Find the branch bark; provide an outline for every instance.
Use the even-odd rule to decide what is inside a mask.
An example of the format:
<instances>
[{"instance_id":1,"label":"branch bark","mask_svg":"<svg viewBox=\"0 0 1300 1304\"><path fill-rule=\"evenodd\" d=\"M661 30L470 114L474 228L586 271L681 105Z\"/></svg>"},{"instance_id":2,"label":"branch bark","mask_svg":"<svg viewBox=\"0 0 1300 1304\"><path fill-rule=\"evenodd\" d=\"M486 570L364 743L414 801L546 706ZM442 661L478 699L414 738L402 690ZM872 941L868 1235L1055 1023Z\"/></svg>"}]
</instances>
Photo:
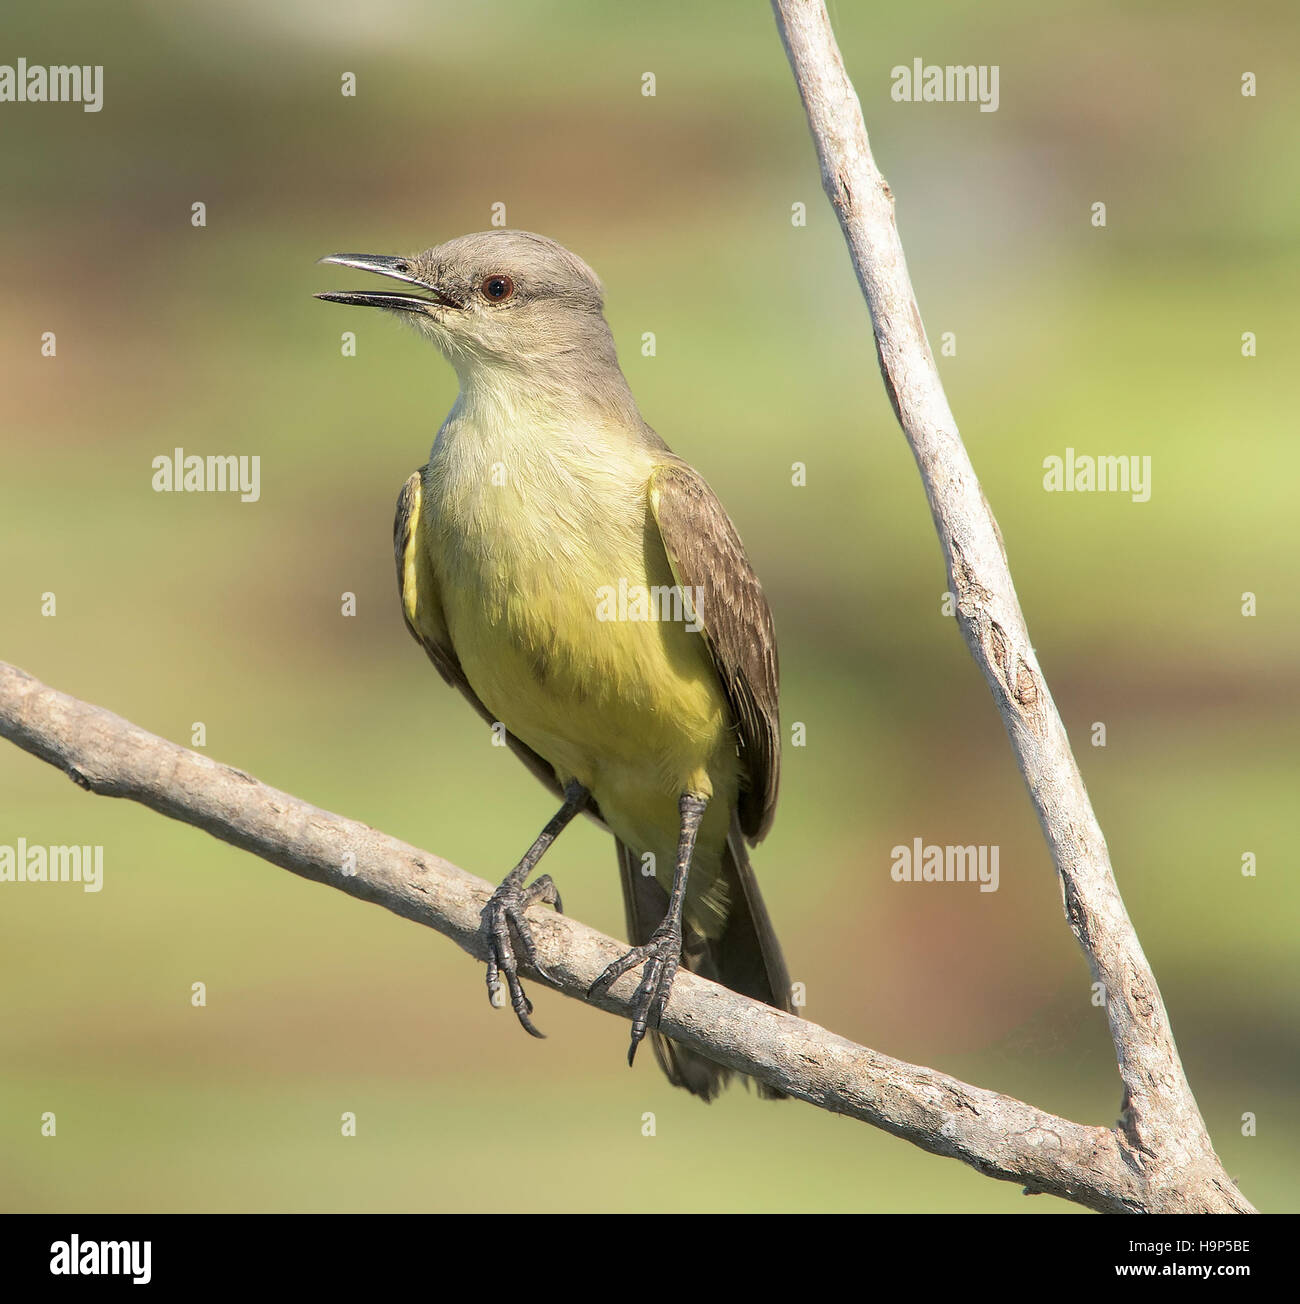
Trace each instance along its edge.
<instances>
[{"instance_id":1,"label":"branch bark","mask_svg":"<svg viewBox=\"0 0 1300 1304\"><path fill-rule=\"evenodd\" d=\"M858 101L821 0L771 0L819 157L824 188L839 220L871 318L881 372L894 412L916 458L944 554L961 630L992 691L1056 867L1067 920L1106 996L1106 1008L1125 1094L1118 1137L1127 1162L1151 1194L1152 1208L1179 1207L1179 1189L1212 1188L1227 1208L1249 1209L1220 1165L1185 1075L1159 989L1119 893L1105 840L1027 632L998 528L956 427L922 323L895 222L893 193L875 164Z\"/></svg>"},{"instance_id":2,"label":"branch bark","mask_svg":"<svg viewBox=\"0 0 1300 1304\"><path fill-rule=\"evenodd\" d=\"M1050 1193L1102 1212L1185 1211L1248 1211L1250 1207L1228 1182L1220 1186L1197 1171L1179 1186L1155 1188L1118 1130L1080 1124L1045 1113L1026 1103L875 1052L682 970L675 981L662 1031L727 1065L826 1110L868 1122L933 1153L961 1160L987 1176L1022 1184L1028 1193ZM267 786L245 773L162 739L97 706L57 692L16 667L0 662L0 735L58 768L89 792L133 800L291 871L434 929L480 961L486 960L480 916L493 887L442 858ZM564 994L627 1018L636 975L625 976L607 996L591 1000L586 989L626 946L566 916L538 910L531 917L540 959ZM544 981L524 963L520 966L535 983Z\"/></svg>"}]
</instances>

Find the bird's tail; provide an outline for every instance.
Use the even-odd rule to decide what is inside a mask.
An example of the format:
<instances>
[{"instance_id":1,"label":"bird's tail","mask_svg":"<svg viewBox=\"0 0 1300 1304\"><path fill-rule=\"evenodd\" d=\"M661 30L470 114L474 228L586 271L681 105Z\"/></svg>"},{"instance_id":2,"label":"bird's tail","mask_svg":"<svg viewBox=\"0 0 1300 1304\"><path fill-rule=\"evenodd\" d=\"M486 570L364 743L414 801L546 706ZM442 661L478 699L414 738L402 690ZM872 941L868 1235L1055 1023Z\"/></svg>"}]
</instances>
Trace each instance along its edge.
<instances>
[{"instance_id":1,"label":"bird's tail","mask_svg":"<svg viewBox=\"0 0 1300 1304\"><path fill-rule=\"evenodd\" d=\"M791 1011L791 985L785 962L746 852L744 839L735 820L720 864L730 908L721 934L710 939L685 923L682 967L745 995L783 1010ZM644 945L663 920L668 904L667 894L654 877L641 874L638 857L619 841L617 845L629 939L633 945ZM670 1081L709 1102L731 1078L733 1071L653 1030L648 1034L656 1058ZM784 1094L760 1082L755 1084L761 1099L782 1099Z\"/></svg>"}]
</instances>

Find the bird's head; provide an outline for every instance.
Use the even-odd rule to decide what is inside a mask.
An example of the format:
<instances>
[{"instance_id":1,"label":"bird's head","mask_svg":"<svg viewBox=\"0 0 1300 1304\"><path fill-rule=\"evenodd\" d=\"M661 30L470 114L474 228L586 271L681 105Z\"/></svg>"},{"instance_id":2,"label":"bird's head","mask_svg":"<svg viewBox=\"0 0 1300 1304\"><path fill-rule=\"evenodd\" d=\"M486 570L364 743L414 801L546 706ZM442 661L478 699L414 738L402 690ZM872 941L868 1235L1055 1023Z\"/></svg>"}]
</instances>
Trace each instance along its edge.
<instances>
[{"instance_id":1,"label":"bird's head","mask_svg":"<svg viewBox=\"0 0 1300 1304\"><path fill-rule=\"evenodd\" d=\"M319 261L371 272L400 283L394 289L319 293L316 297L330 302L376 307L399 313L429 336L463 376L481 369L534 369L593 349L602 354L609 332L602 315L602 285L587 263L551 239L525 231L501 229L465 235L413 256L334 254Z\"/></svg>"}]
</instances>

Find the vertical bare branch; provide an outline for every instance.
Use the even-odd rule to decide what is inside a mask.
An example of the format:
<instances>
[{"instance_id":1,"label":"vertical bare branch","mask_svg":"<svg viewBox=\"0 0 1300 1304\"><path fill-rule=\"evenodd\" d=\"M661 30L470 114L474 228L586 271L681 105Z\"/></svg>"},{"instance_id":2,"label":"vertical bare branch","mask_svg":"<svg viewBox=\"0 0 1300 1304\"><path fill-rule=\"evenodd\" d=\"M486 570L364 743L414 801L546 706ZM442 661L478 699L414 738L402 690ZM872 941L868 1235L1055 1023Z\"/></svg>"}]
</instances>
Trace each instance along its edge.
<instances>
[{"instance_id":1,"label":"vertical bare branch","mask_svg":"<svg viewBox=\"0 0 1300 1304\"><path fill-rule=\"evenodd\" d=\"M895 221L893 195L874 162L857 97L844 65L822 0L773 0L773 8L818 152L824 187L841 225L870 314L885 388L919 468L945 558L962 632L995 697L1057 870L1067 919L1107 997L1107 1013L1126 1096L1119 1130L1132 1164L1153 1191L1165 1191L1174 1209L1179 1187L1202 1178L1222 1188L1225 1207L1247 1207L1220 1166L1186 1079L1158 987L1116 886L1107 847L1061 721L1032 648L997 527L949 408L916 303Z\"/></svg>"}]
</instances>

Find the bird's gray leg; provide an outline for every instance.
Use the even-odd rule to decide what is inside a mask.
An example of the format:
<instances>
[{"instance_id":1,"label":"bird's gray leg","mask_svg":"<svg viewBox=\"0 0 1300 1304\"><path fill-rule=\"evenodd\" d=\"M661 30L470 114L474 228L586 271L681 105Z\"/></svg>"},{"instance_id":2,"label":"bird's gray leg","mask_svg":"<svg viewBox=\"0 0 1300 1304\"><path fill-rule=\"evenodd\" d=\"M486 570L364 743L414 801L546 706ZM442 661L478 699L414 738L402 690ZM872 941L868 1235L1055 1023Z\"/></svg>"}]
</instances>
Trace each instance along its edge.
<instances>
[{"instance_id":1,"label":"bird's gray leg","mask_svg":"<svg viewBox=\"0 0 1300 1304\"><path fill-rule=\"evenodd\" d=\"M679 800L680 832L673 886L664 920L646 944L634 947L606 969L591 987L588 994L593 995L606 989L623 974L640 963L646 963L642 980L632 998L633 1016L628 1062L632 1064L638 1047L649 1027L657 1027L670 995L671 987L681 959L683 940L683 911L690 867L697 835L708 800L685 792Z\"/></svg>"},{"instance_id":2,"label":"bird's gray leg","mask_svg":"<svg viewBox=\"0 0 1300 1304\"><path fill-rule=\"evenodd\" d=\"M511 932L512 926L529 964L544 978L549 978L538 958L534 941L523 911L538 900L545 901L562 913L562 904L558 891L549 875L542 875L525 889L524 882L562 830L586 806L590 793L574 780L564 790L564 804L542 831L524 856L496 890L482 913L489 944L486 979L490 1001L495 1005L501 974L505 977L513 1010L523 1027L534 1037L545 1037L531 1022L532 1005L519 982Z\"/></svg>"}]
</instances>

